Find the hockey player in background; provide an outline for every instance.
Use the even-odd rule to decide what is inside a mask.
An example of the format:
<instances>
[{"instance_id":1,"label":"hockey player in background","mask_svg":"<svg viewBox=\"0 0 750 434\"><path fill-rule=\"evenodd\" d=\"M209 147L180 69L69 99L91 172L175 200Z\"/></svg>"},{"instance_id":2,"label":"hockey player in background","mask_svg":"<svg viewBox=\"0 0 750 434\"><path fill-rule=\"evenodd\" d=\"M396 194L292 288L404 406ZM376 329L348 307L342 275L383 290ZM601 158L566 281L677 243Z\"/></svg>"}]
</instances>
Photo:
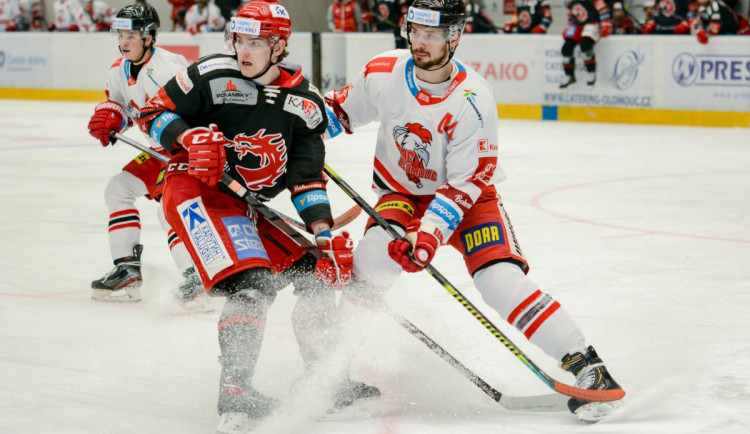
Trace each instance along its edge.
<instances>
[{"instance_id":1,"label":"hockey player in background","mask_svg":"<svg viewBox=\"0 0 750 434\"><path fill-rule=\"evenodd\" d=\"M709 35L725 35L746 34L750 33L747 20L730 8L720 0L699 0L700 7L698 14L691 27L691 33L695 34L698 41L702 44L707 44L709 40Z\"/></svg>"},{"instance_id":2,"label":"hockey player in background","mask_svg":"<svg viewBox=\"0 0 750 434\"><path fill-rule=\"evenodd\" d=\"M691 0L656 0L655 8L656 12L651 20L647 19L642 30L642 34L680 34L684 35L690 33L690 26L691 20L695 18L698 10L698 2Z\"/></svg>"},{"instance_id":3,"label":"hockey player in background","mask_svg":"<svg viewBox=\"0 0 750 434\"><path fill-rule=\"evenodd\" d=\"M163 203L166 218L186 243L209 294L227 297L218 325L222 368L219 389L218 411L221 416L219 432L234 432L275 411L277 401L258 392L252 385L268 311L278 291L292 282L298 296L292 320L307 372L311 371L334 337L327 326L332 325L336 299L330 284L347 285L351 274L353 242L346 233L335 235L331 232L332 217L322 173L325 151L321 136L327 125L323 101L316 88L303 77L301 69L278 63L288 54L286 50L292 27L291 19L283 6L258 0L243 4L225 35L235 54L205 56L172 79L148 102L139 121L141 128L174 155L167 166ZM325 256L318 260L219 182L225 172L261 198L271 198L289 189L294 206ZM377 389L346 379L332 393L337 405L347 405L359 397L376 395Z\"/></svg>"},{"instance_id":4,"label":"hockey player in background","mask_svg":"<svg viewBox=\"0 0 750 434\"><path fill-rule=\"evenodd\" d=\"M504 33L510 33L514 32L521 33L529 33L546 34L553 19L550 6L548 0L519 0L516 4L516 9L512 19L506 22L503 28Z\"/></svg>"},{"instance_id":5,"label":"hockey player in background","mask_svg":"<svg viewBox=\"0 0 750 434\"><path fill-rule=\"evenodd\" d=\"M157 12L152 6L138 6L130 5L117 12L112 32L117 38L122 57L115 62L109 72L105 91L107 100L97 105L88 125L90 134L106 147L116 141L109 136L111 131L122 132L134 123L146 101L169 79L188 65L184 57L154 46L160 22ZM158 200L161 195L163 169L165 165L157 159L141 154L124 167L122 171L111 178L105 190L105 201L109 214L109 244L115 268L100 279L92 282L92 299L106 301L141 301L140 288L142 284L141 261L142 246L140 242L141 226L139 212L135 205L136 199L142 197ZM179 287L175 295L178 301L186 303L205 293L184 245L168 225L160 208L157 216L162 226L168 233L168 241L173 258L186 279ZM149 144L157 150L164 152L159 144L153 141ZM189 303L186 307L199 307L194 305L199 303Z\"/></svg>"},{"instance_id":6,"label":"hockey player in background","mask_svg":"<svg viewBox=\"0 0 750 434\"><path fill-rule=\"evenodd\" d=\"M187 11L185 15L185 28L192 34L224 31L226 21L222 15L220 9L215 5L213 1L207 0L197 0Z\"/></svg>"},{"instance_id":7,"label":"hockey player in background","mask_svg":"<svg viewBox=\"0 0 750 434\"><path fill-rule=\"evenodd\" d=\"M604 0L570 0L565 3L568 15L568 25L563 32L564 43L561 49L563 60L564 76L560 84L560 90L568 89L576 83L575 70L575 59L574 55L575 47L579 44L587 74L586 85L593 88L596 81L596 57L594 51L595 44L603 37L609 36L612 32L612 23L609 6Z\"/></svg>"},{"instance_id":8,"label":"hockey player in background","mask_svg":"<svg viewBox=\"0 0 750 434\"><path fill-rule=\"evenodd\" d=\"M344 292L340 309L342 317L360 317L358 300L376 297L392 285L402 271L417 272L430 263L440 245L449 245L460 252L477 288L488 305L576 378L575 387L587 389L620 389L593 348L588 346L581 331L567 312L527 276L528 264L520 249L495 184L505 177L498 163L497 109L491 85L466 64L452 57L460 41L465 18L462 0L415 0L409 11L404 31L411 50L390 51L373 58L354 81L341 90L327 93L326 102L330 109L327 137L373 122L379 122L374 164L373 185L378 198L375 210L405 236L396 240L370 219L365 233L354 252L353 282ZM620 402L592 403L570 398L568 406L581 420L596 421L615 408Z\"/></svg>"},{"instance_id":9,"label":"hockey player in background","mask_svg":"<svg viewBox=\"0 0 750 434\"><path fill-rule=\"evenodd\" d=\"M109 31L115 14L117 11L110 7L104 2L100 0L82 0L82 7L93 23L96 31Z\"/></svg>"}]
</instances>

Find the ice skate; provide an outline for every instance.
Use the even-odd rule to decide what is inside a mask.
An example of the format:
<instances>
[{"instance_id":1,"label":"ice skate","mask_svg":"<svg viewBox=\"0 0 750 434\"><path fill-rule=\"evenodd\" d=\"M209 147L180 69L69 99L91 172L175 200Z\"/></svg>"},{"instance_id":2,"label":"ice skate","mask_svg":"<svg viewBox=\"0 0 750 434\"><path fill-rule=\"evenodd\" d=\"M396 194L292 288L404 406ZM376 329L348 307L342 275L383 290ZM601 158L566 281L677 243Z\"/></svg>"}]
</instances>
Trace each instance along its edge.
<instances>
[{"instance_id":1,"label":"ice skate","mask_svg":"<svg viewBox=\"0 0 750 434\"><path fill-rule=\"evenodd\" d=\"M594 72L588 72L587 75L587 81L586 83L588 88L591 89L595 87L596 79L596 73Z\"/></svg>"},{"instance_id":2,"label":"ice skate","mask_svg":"<svg viewBox=\"0 0 750 434\"><path fill-rule=\"evenodd\" d=\"M193 266L182 272L185 279L174 292L175 299L181 307L190 312L197 313L209 313L215 310L211 304L210 299L204 288L199 275Z\"/></svg>"},{"instance_id":3,"label":"ice skate","mask_svg":"<svg viewBox=\"0 0 750 434\"><path fill-rule=\"evenodd\" d=\"M381 396L379 389L376 387L368 385L362 382L345 379L334 391L334 409L340 409L351 406L353 404L357 401L377 398Z\"/></svg>"},{"instance_id":4,"label":"ice skate","mask_svg":"<svg viewBox=\"0 0 750 434\"><path fill-rule=\"evenodd\" d=\"M583 389L600 390L608 390L621 388L611 376L591 345L583 352L574 352L567 355L562 359L562 368L576 376L575 387ZM568 401L568 409L577 416L579 420L589 423L595 423L607 416L610 412L620 406L621 401L603 402L590 402L570 397Z\"/></svg>"},{"instance_id":5,"label":"ice skate","mask_svg":"<svg viewBox=\"0 0 750 434\"><path fill-rule=\"evenodd\" d=\"M246 385L239 377L230 375L222 378L222 381L217 408L220 415L231 413L241 413L248 417L230 416L226 418L231 420L239 424L247 423L247 419L258 421L274 413L280 404L278 400L264 395L259 392L251 386ZM229 426L229 421L222 417L222 422Z\"/></svg>"},{"instance_id":6,"label":"ice skate","mask_svg":"<svg viewBox=\"0 0 750 434\"><path fill-rule=\"evenodd\" d=\"M560 90L569 90L575 87L576 81L576 79L574 75L564 75L563 79L562 79L560 84L559 87Z\"/></svg>"},{"instance_id":7,"label":"ice skate","mask_svg":"<svg viewBox=\"0 0 750 434\"><path fill-rule=\"evenodd\" d=\"M115 268L106 274L102 278L92 282L92 299L100 301L131 302L136 302L141 300L140 288L142 285L142 277L140 268L141 264L140 259L143 248L139 243L133 249L133 256L121 258L114 261Z\"/></svg>"}]
</instances>

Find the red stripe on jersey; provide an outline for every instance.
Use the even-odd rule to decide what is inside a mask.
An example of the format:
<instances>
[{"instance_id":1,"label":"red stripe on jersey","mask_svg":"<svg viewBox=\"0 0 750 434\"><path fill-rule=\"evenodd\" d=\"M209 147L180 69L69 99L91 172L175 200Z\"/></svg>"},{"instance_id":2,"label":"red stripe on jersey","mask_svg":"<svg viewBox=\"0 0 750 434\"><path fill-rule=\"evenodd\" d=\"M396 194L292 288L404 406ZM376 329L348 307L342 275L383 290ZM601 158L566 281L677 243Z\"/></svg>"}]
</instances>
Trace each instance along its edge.
<instances>
[{"instance_id":1,"label":"red stripe on jersey","mask_svg":"<svg viewBox=\"0 0 750 434\"><path fill-rule=\"evenodd\" d=\"M473 206L474 202L467 193L457 189L448 184L443 185L435 192L440 194L449 200L457 205L465 216L469 209Z\"/></svg>"},{"instance_id":2,"label":"red stripe on jersey","mask_svg":"<svg viewBox=\"0 0 750 434\"><path fill-rule=\"evenodd\" d=\"M221 321L218 325L218 330L220 331L225 327L232 324L250 324L254 325L261 330L264 328L258 320L254 318L248 317L231 317Z\"/></svg>"},{"instance_id":3,"label":"red stripe on jersey","mask_svg":"<svg viewBox=\"0 0 750 434\"><path fill-rule=\"evenodd\" d=\"M130 209L126 210L120 211L110 214L110 219L112 219L126 215L131 215L139 216L139 211L136 209Z\"/></svg>"},{"instance_id":4,"label":"red stripe on jersey","mask_svg":"<svg viewBox=\"0 0 750 434\"><path fill-rule=\"evenodd\" d=\"M398 59L397 57L379 57L372 60L366 64L364 73L365 77L371 73L391 73Z\"/></svg>"},{"instance_id":5,"label":"red stripe on jersey","mask_svg":"<svg viewBox=\"0 0 750 434\"><path fill-rule=\"evenodd\" d=\"M112 64L111 68L113 68L117 67L121 64L124 59L123 57L122 57L118 59Z\"/></svg>"},{"instance_id":6,"label":"red stripe on jersey","mask_svg":"<svg viewBox=\"0 0 750 434\"><path fill-rule=\"evenodd\" d=\"M528 327L524 333L527 339L530 339L537 330L560 306L559 302L556 301L546 310Z\"/></svg>"},{"instance_id":7,"label":"red stripe on jersey","mask_svg":"<svg viewBox=\"0 0 750 434\"><path fill-rule=\"evenodd\" d=\"M383 164L375 156L374 161L374 167L377 175L380 176L383 181L387 182L390 187L397 192L408 195L412 194L405 188L398 183L390 174Z\"/></svg>"},{"instance_id":8,"label":"red stripe on jersey","mask_svg":"<svg viewBox=\"0 0 750 434\"><path fill-rule=\"evenodd\" d=\"M181 239L177 238L176 239L172 241L169 245L170 250L171 250L176 246L181 243Z\"/></svg>"},{"instance_id":9,"label":"red stripe on jersey","mask_svg":"<svg viewBox=\"0 0 750 434\"><path fill-rule=\"evenodd\" d=\"M109 231L107 232L113 232L113 231L127 228L132 227L136 228L140 230L141 226L139 222L131 222L133 223L128 223L124 224L116 225L109 227Z\"/></svg>"},{"instance_id":10,"label":"red stripe on jersey","mask_svg":"<svg viewBox=\"0 0 750 434\"><path fill-rule=\"evenodd\" d=\"M512 312L509 316L508 321L512 325L521 313L523 311L532 303L542 295L541 289L536 291L517 306Z\"/></svg>"}]
</instances>

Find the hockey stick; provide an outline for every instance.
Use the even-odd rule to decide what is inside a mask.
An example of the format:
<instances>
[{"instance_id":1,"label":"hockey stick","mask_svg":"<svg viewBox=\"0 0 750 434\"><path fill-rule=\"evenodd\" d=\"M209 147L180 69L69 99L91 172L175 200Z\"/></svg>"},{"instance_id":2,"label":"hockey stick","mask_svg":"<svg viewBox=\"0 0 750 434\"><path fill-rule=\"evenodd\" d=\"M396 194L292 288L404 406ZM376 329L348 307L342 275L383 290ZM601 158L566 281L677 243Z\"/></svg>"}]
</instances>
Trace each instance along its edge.
<instances>
[{"instance_id":1,"label":"hockey stick","mask_svg":"<svg viewBox=\"0 0 750 434\"><path fill-rule=\"evenodd\" d=\"M163 155L151 148L133 140L119 133L114 132L110 135L115 138L146 153L150 156L159 160L165 163L169 162L169 157ZM356 205L335 218L331 230L336 230L345 226L358 217L361 212L361 208ZM277 211L273 211L293 226L303 231L307 231L304 223ZM247 191L249 195L258 197L254 193Z\"/></svg>"},{"instance_id":2,"label":"hockey stick","mask_svg":"<svg viewBox=\"0 0 750 434\"><path fill-rule=\"evenodd\" d=\"M511 352L549 387L561 394L586 401L597 402L615 401L623 398L626 394L622 389L606 390L594 390L577 388L557 381L546 373L532 361L472 303L452 284L429 263L424 267L445 289ZM395 239L399 239L403 237L338 175L330 166L326 165L323 171L372 218Z\"/></svg>"},{"instance_id":3,"label":"hockey stick","mask_svg":"<svg viewBox=\"0 0 750 434\"><path fill-rule=\"evenodd\" d=\"M407 319L394 312L388 311L389 315L393 317L398 323L444 360L460 372L473 383L494 400L510 410L520 410L545 412L567 410L565 403L555 399L558 395L546 395L522 397L513 397L505 395L495 389L475 374ZM320 258L323 254L312 242L297 231L274 210L267 206L256 198L228 174L224 173L221 182L252 206L275 226L289 236L300 246L304 248L316 258ZM115 133L114 137L149 154L163 161L166 157L143 145L119 134Z\"/></svg>"}]
</instances>

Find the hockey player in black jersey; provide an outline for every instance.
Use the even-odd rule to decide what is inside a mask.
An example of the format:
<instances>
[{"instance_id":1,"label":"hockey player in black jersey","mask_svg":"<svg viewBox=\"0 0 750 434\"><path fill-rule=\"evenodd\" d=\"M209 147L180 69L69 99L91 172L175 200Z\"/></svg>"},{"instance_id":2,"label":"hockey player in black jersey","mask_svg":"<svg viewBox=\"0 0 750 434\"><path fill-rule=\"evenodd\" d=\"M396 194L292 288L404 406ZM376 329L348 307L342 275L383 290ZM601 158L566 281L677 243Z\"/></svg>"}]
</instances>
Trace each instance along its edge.
<instances>
[{"instance_id":1,"label":"hockey player in black jersey","mask_svg":"<svg viewBox=\"0 0 750 434\"><path fill-rule=\"evenodd\" d=\"M564 43L561 52L563 59L563 69L565 74L560 85L560 89L567 89L576 83L574 50L576 45L580 45L580 49L583 55L584 63L587 73L587 86L594 87L596 80L596 59L593 46L599 41L600 37L608 37L612 31L612 23L609 6L604 0L571 0L566 3L568 15L568 25L563 33Z\"/></svg>"},{"instance_id":2,"label":"hockey player in black jersey","mask_svg":"<svg viewBox=\"0 0 750 434\"><path fill-rule=\"evenodd\" d=\"M163 205L167 219L186 243L208 293L227 297L218 325L222 367L218 408L221 419L218 432L236 432L273 412L278 402L258 392L252 384L266 320L266 313L278 290L293 282L298 299L291 318L307 370L311 370L331 343L335 297L329 285L346 285L351 277L353 243L346 233L334 236L331 232L332 217L323 175L325 149L321 138L327 123L323 101L316 88L302 76L302 71L278 63L288 54L286 50L292 22L285 8L279 4L256 0L245 4L231 20L226 36L236 54L206 56L172 78L143 109L139 124L144 131L174 155L167 166ZM296 209L325 256L318 260L218 182L225 172L261 198L271 198L288 189ZM360 397L379 395L378 389L344 378L332 394L332 401L345 405Z\"/></svg>"},{"instance_id":3,"label":"hockey player in black jersey","mask_svg":"<svg viewBox=\"0 0 750 434\"><path fill-rule=\"evenodd\" d=\"M553 18L548 0L519 0L516 4L516 10L513 18L505 23L503 30L506 34L514 32L521 33L527 33L546 34L552 22Z\"/></svg>"}]
</instances>

